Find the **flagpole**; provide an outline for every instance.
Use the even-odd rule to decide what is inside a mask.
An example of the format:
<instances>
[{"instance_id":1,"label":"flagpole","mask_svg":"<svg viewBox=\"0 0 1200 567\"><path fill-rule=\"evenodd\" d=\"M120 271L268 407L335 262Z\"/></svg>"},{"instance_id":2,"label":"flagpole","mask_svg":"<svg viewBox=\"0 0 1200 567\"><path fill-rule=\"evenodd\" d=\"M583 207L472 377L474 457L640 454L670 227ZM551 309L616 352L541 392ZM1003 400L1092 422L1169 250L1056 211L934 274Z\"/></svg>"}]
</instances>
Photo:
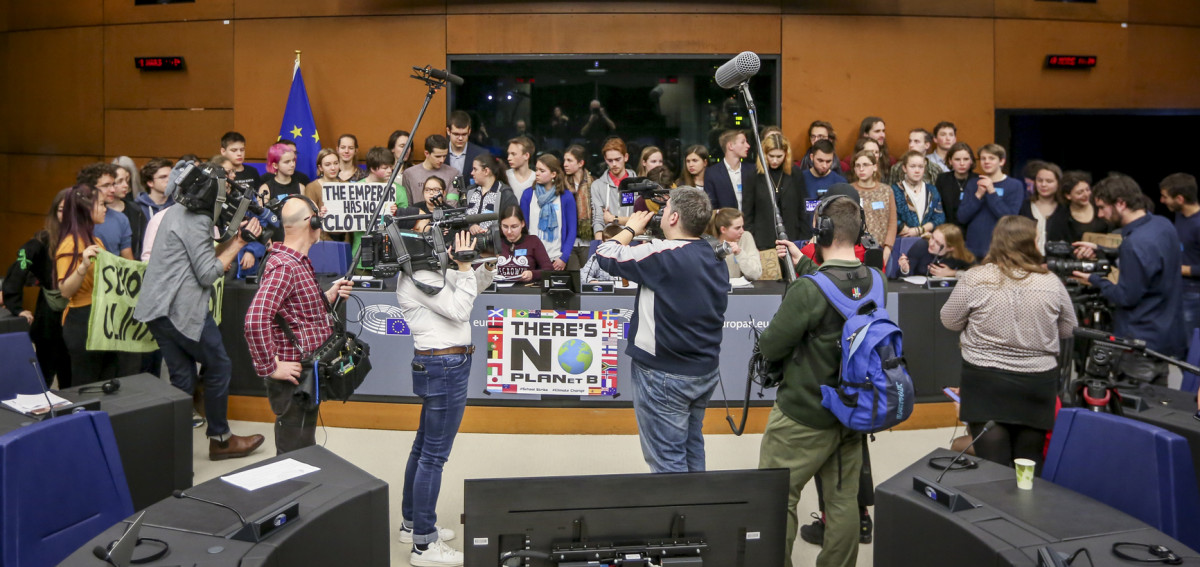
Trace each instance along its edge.
<instances>
[{"instance_id":1,"label":"flagpole","mask_svg":"<svg viewBox=\"0 0 1200 567\"><path fill-rule=\"evenodd\" d=\"M295 61L293 73L293 81L297 71L300 67L300 62L301 50L295 50Z\"/></svg>"}]
</instances>

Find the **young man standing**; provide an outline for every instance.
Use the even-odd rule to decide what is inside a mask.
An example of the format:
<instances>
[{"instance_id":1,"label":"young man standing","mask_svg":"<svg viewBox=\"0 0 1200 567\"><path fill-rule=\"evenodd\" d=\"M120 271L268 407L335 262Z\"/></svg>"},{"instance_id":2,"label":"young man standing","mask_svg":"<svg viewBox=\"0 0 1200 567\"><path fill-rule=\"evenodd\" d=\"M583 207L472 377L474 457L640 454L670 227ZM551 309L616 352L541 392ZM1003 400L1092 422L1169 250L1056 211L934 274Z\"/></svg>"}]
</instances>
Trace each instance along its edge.
<instances>
[{"instance_id":1,"label":"young man standing","mask_svg":"<svg viewBox=\"0 0 1200 567\"><path fill-rule=\"evenodd\" d=\"M474 158L483 153L483 149L469 141L472 130L472 122L469 114L464 111L458 110L451 113L447 126L447 136L449 140L449 149L446 163L458 171L458 175L469 176Z\"/></svg>"},{"instance_id":2,"label":"young man standing","mask_svg":"<svg viewBox=\"0 0 1200 567\"><path fill-rule=\"evenodd\" d=\"M643 456L653 473L705 471L705 457L702 425L707 404L720 379L718 363L729 287L729 274L724 260L718 259L711 245L701 238L712 216L707 196L698 188L684 187L672 190L660 223L665 237L630 248L631 239L641 234L654 214L648 211L633 212L626 226L617 236L601 244L594 255L599 268L607 273L639 284L626 352L631 358L631 380L634 390L634 406Z\"/></svg>"},{"instance_id":3,"label":"young man standing","mask_svg":"<svg viewBox=\"0 0 1200 567\"><path fill-rule=\"evenodd\" d=\"M458 194L449 194L449 190L455 177L459 172L445 163L448 154L449 142L447 138L439 134L434 134L427 137L424 144L425 159L420 165L406 169L401 175L404 187L407 188L407 203L414 204L423 200L423 188L427 179L435 176L440 178L445 182L448 189L446 200L452 205L457 202Z\"/></svg>"},{"instance_id":4,"label":"young man standing","mask_svg":"<svg viewBox=\"0 0 1200 567\"><path fill-rule=\"evenodd\" d=\"M704 176L704 188L714 209L725 208L734 208L741 210L742 197L744 182L741 161L747 157L750 147L745 132L740 130L727 130L719 137L719 143L724 152L723 166L714 166L706 168ZM752 181L754 173L750 172L748 181Z\"/></svg>"},{"instance_id":5,"label":"young man standing","mask_svg":"<svg viewBox=\"0 0 1200 567\"><path fill-rule=\"evenodd\" d=\"M229 131L222 136L220 154L230 160L233 164L234 176L233 182L244 192L255 194L262 183L255 168L246 167L244 163L246 152L246 140L243 135L235 131Z\"/></svg>"},{"instance_id":6,"label":"young man standing","mask_svg":"<svg viewBox=\"0 0 1200 567\"><path fill-rule=\"evenodd\" d=\"M507 147L507 162L510 167L506 174L508 184L513 190L514 194L519 195L526 189L533 187L535 172L530 168L529 163L536 149L532 140L525 136L518 136L509 140Z\"/></svg>"},{"instance_id":7,"label":"young man standing","mask_svg":"<svg viewBox=\"0 0 1200 567\"><path fill-rule=\"evenodd\" d=\"M818 139L813 145L810 153L811 159L811 167L804 169L802 173L807 193L806 200L816 200L822 198L830 186L839 183L847 183L846 179L841 175L833 171L833 166L836 162L833 143L827 139Z\"/></svg>"},{"instance_id":8,"label":"young man standing","mask_svg":"<svg viewBox=\"0 0 1200 567\"><path fill-rule=\"evenodd\" d=\"M928 154L927 157L931 162L935 163L944 171L949 171L950 169L948 162L948 151L957 142L956 127L952 122L942 121L935 126L933 133L936 144L934 151Z\"/></svg>"},{"instance_id":9,"label":"young man standing","mask_svg":"<svg viewBox=\"0 0 1200 567\"><path fill-rule=\"evenodd\" d=\"M339 279L325 292L321 292L307 254L311 246L319 240L321 229L312 227L310 219L320 216L314 204L303 197L290 197L285 200L281 213L284 241L271 243L270 255L262 273L260 285L246 313L244 324L245 335L255 372L265 381L270 407L277 417L274 428L277 455L314 445L318 413L317 407L307 412L292 401L301 373L301 360L324 343L333 331L326 302L332 304L336 299L349 297L352 283ZM295 337L296 344L273 331L276 314L287 322Z\"/></svg>"},{"instance_id":10,"label":"young man standing","mask_svg":"<svg viewBox=\"0 0 1200 567\"><path fill-rule=\"evenodd\" d=\"M909 132L908 151L916 151L926 156L924 173L922 178L923 182L931 185L935 183L938 175L945 171L945 167L936 165L927 155L933 143L933 136L926 130L919 128ZM893 183L898 183L906 177L902 161L898 161L891 167L889 180Z\"/></svg>"},{"instance_id":11,"label":"young man standing","mask_svg":"<svg viewBox=\"0 0 1200 567\"><path fill-rule=\"evenodd\" d=\"M852 567L857 561L860 528L858 498L863 436L844 427L821 403L820 385L836 386L840 376L842 315L830 304L814 281L797 277L757 345L767 360L784 360L784 376L761 441L759 468L788 468L791 472L787 511L785 566L790 567L798 526L797 507L803 487L815 476L821 477L826 516L823 546L815 565ZM777 241L781 253L786 249L799 275L821 272L834 281L845 296L858 298L875 284L871 271L856 258L854 247L862 230L861 209L854 198L833 194L823 204L824 216L832 222L832 232L814 237L822 262L820 266L803 255L793 242Z\"/></svg>"},{"instance_id":12,"label":"young man standing","mask_svg":"<svg viewBox=\"0 0 1200 567\"><path fill-rule=\"evenodd\" d=\"M145 190L136 197L135 203L140 209L147 220L151 218L157 213L174 204L174 201L168 198L166 191L169 182L172 165L171 161L161 158L153 158L140 171L141 180L145 185Z\"/></svg>"},{"instance_id":13,"label":"young man standing","mask_svg":"<svg viewBox=\"0 0 1200 567\"><path fill-rule=\"evenodd\" d=\"M84 167L78 172L76 182L89 184L97 188L109 209L103 223L94 226L94 235L103 243L106 250L127 259L133 259L132 246L133 231L128 218L119 211L112 209L113 204L117 199L117 187L118 165L97 162Z\"/></svg>"},{"instance_id":14,"label":"young man standing","mask_svg":"<svg viewBox=\"0 0 1200 567\"><path fill-rule=\"evenodd\" d=\"M1164 178L1160 184L1161 202L1175 214L1175 228L1181 244L1182 256L1181 272L1183 279L1183 291L1182 295L1184 332L1186 340L1190 341L1195 329L1200 328L1200 213L1200 205L1197 198L1197 182L1194 176L1184 173L1177 173Z\"/></svg>"},{"instance_id":15,"label":"young man standing","mask_svg":"<svg viewBox=\"0 0 1200 567\"><path fill-rule=\"evenodd\" d=\"M612 223L624 224L633 210L633 206L622 206L618 189L620 182L635 173L625 168L629 157L625 143L619 138L614 137L605 142L601 152L608 169L597 179L593 181L590 187L592 214L593 236L595 240L603 240L602 235L605 227Z\"/></svg>"}]
</instances>

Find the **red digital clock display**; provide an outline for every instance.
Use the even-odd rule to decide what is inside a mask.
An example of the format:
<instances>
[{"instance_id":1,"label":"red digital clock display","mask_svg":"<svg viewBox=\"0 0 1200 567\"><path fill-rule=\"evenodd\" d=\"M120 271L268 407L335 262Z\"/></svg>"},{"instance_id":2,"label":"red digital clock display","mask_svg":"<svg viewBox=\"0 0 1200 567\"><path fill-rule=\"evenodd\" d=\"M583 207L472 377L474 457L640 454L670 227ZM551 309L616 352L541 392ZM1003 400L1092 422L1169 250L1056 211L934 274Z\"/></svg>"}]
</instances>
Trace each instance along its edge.
<instances>
[{"instance_id":1,"label":"red digital clock display","mask_svg":"<svg viewBox=\"0 0 1200 567\"><path fill-rule=\"evenodd\" d=\"M1089 69L1095 67L1097 63L1097 57L1092 55L1047 55L1046 60L1046 67L1054 69Z\"/></svg>"},{"instance_id":2,"label":"red digital clock display","mask_svg":"<svg viewBox=\"0 0 1200 567\"><path fill-rule=\"evenodd\" d=\"M135 67L141 70L154 71L167 70L171 71L184 70L184 58L177 56L165 56L163 57L135 57Z\"/></svg>"}]
</instances>

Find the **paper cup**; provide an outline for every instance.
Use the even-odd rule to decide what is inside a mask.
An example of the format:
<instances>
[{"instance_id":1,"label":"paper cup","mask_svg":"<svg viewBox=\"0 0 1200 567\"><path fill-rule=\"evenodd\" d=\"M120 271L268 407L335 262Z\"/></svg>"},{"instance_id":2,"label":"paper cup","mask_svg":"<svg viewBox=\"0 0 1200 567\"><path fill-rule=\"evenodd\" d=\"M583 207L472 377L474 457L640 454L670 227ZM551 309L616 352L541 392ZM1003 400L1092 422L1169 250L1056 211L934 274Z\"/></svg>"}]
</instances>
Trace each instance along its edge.
<instances>
[{"instance_id":1,"label":"paper cup","mask_svg":"<svg viewBox=\"0 0 1200 567\"><path fill-rule=\"evenodd\" d=\"M1017 483L1018 489L1029 490L1033 489L1033 482L1035 467L1034 461L1027 459L1015 459L1014 464L1016 472Z\"/></svg>"}]
</instances>

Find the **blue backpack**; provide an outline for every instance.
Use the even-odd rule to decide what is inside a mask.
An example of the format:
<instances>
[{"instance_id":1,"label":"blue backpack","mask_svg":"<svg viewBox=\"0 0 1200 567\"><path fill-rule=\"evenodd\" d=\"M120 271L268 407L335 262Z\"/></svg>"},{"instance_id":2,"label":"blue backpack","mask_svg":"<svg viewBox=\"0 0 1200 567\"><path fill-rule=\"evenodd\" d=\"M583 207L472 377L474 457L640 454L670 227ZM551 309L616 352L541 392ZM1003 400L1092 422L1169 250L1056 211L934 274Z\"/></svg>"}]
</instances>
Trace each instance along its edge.
<instances>
[{"instance_id":1,"label":"blue backpack","mask_svg":"<svg viewBox=\"0 0 1200 567\"><path fill-rule=\"evenodd\" d=\"M863 433L872 433L891 428L907 419L911 414L914 404L914 388L903 357L902 331L889 317L884 307L886 298L883 279L877 270L871 269L872 285L868 294L852 299L847 297L829 276L821 272L804 276L813 280L831 305L846 319L840 342L842 357L837 388L822 385L822 406L830 411L849 429ZM854 294L861 295L856 288Z\"/></svg>"}]
</instances>

